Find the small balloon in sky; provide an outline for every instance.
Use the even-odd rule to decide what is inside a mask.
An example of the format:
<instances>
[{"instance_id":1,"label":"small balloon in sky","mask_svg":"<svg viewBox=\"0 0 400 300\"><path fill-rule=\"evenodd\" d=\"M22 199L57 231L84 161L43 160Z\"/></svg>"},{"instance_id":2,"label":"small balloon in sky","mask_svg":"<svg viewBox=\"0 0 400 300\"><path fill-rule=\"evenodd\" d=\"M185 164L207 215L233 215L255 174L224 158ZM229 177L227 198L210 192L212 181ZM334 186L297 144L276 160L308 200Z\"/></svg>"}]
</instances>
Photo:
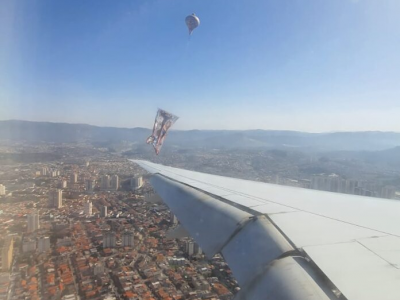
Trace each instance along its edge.
<instances>
[{"instance_id":1,"label":"small balloon in sky","mask_svg":"<svg viewBox=\"0 0 400 300\"><path fill-rule=\"evenodd\" d=\"M162 147L164 141L167 135L168 131L176 121L178 117L161 109L158 109L154 123L153 128L152 135L146 139L146 144L152 144L154 148L157 155L159 154Z\"/></svg>"},{"instance_id":2,"label":"small balloon in sky","mask_svg":"<svg viewBox=\"0 0 400 300\"><path fill-rule=\"evenodd\" d=\"M192 31L200 25L200 19L193 13L185 18L185 22L187 26L189 31L189 35L191 35Z\"/></svg>"}]
</instances>

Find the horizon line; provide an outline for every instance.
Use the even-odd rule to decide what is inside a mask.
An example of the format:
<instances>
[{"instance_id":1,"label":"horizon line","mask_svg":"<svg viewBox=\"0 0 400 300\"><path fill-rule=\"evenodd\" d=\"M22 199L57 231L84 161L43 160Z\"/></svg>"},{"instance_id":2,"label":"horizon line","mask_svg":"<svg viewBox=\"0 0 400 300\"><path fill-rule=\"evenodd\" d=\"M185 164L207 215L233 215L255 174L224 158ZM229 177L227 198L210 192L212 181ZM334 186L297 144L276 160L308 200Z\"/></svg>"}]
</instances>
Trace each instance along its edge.
<instances>
[{"instance_id":1,"label":"horizon line","mask_svg":"<svg viewBox=\"0 0 400 300\"><path fill-rule=\"evenodd\" d=\"M172 129L169 131L270 131L293 132L302 133L319 134L342 133L375 133L373 132L380 133L400 133L400 132L394 131L369 130L351 131L330 131L316 132L304 131L289 129L262 129L257 128L253 129L188 129L184 130L180 129ZM95 125L84 123L71 123L65 122L43 121L38 121L15 119L0 119L0 122L14 122L47 123L54 124L77 125L82 125L101 128L105 128L128 129L140 129L153 130L150 128L138 126L134 127L121 127L115 126Z\"/></svg>"}]
</instances>

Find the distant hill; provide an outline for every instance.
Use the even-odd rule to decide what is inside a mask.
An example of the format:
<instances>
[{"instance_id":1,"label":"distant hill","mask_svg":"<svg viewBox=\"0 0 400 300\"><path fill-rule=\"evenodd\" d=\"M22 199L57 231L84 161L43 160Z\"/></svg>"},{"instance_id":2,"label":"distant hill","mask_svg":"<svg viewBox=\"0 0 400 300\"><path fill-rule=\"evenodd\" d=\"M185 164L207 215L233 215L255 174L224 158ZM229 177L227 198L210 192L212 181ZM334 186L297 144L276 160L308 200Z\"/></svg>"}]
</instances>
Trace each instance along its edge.
<instances>
[{"instance_id":1,"label":"distant hill","mask_svg":"<svg viewBox=\"0 0 400 300\"><path fill-rule=\"evenodd\" d=\"M135 128L131 129L125 128L101 127L83 124L72 124L62 123L40 122L17 121L0 121L0 139L5 139L17 141L23 141L38 142L42 141L49 142L80 142L84 141L95 142L107 142L130 141L143 141L149 135L150 131L149 129L141 128Z\"/></svg>"},{"instance_id":2,"label":"distant hill","mask_svg":"<svg viewBox=\"0 0 400 300\"><path fill-rule=\"evenodd\" d=\"M368 163L381 164L385 164L393 166L400 166L400 147L398 146L393 148L377 151L340 151L329 153L331 158L341 159L345 159L350 160L350 159L361 160Z\"/></svg>"},{"instance_id":3,"label":"distant hill","mask_svg":"<svg viewBox=\"0 0 400 300\"><path fill-rule=\"evenodd\" d=\"M400 133L390 132L351 132L329 133L310 133L291 131L259 130L233 131L225 130L191 130L187 131L170 131L167 143L168 147L175 147L184 149L197 148L217 149L254 148L265 148L294 149L316 151L377 151L400 147ZM84 142L90 142L94 144L111 145L124 141L142 145L152 130L143 128L124 128L102 127L80 124L52 123L46 122L10 121L0 121L0 140L6 140L35 142L53 142L57 143Z\"/></svg>"}]
</instances>

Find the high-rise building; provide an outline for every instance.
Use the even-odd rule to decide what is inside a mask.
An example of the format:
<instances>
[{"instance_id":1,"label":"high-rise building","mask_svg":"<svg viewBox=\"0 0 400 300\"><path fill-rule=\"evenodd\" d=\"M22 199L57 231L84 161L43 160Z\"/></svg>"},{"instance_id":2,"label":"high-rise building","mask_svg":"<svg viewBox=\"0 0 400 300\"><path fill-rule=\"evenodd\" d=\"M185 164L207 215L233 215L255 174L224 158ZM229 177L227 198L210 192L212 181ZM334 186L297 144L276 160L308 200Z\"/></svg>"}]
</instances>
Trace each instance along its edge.
<instances>
[{"instance_id":1,"label":"high-rise building","mask_svg":"<svg viewBox=\"0 0 400 300\"><path fill-rule=\"evenodd\" d=\"M185 247L186 252L189 256L193 256L195 252L194 253L195 249L195 243L192 241L187 241Z\"/></svg>"},{"instance_id":2,"label":"high-rise building","mask_svg":"<svg viewBox=\"0 0 400 300\"><path fill-rule=\"evenodd\" d=\"M354 191L354 194L357 195L363 195L363 191L365 191L360 187L356 187Z\"/></svg>"},{"instance_id":3,"label":"high-rise building","mask_svg":"<svg viewBox=\"0 0 400 300\"><path fill-rule=\"evenodd\" d=\"M381 191L381 195L380 195L382 198L393 199L395 198L396 190L397 189L393 186L384 186Z\"/></svg>"},{"instance_id":4,"label":"high-rise building","mask_svg":"<svg viewBox=\"0 0 400 300\"><path fill-rule=\"evenodd\" d=\"M41 175L43 176L47 176L48 174L48 168L47 167L43 167L41 170Z\"/></svg>"},{"instance_id":5,"label":"high-rise building","mask_svg":"<svg viewBox=\"0 0 400 300\"><path fill-rule=\"evenodd\" d=\"M84 212L87 216L91 216L92 214L92 202L89 201L89 199L86 203L85 201L84 208Z\"/></svg>"},{"instance_id":6,"label":"high-rise building","mask_svg":"<svg viewBox=\"0 0 400 300\"><path fill-rule=\"evenodd\" d=\"M171 211L170 214L170 222L172 226L173 224L173 226L178 224L178 220L174 213Z\"/></svg>"},{"instance_id":7,"label":"high-rise building","mask_svg":"<svg viewBox=\"0 0 400 300\"><path fill-rule=\"evenodd\" d=\"M63 189L61 188L67 188L67 181L65 180L60 180L59 183L59 188Z\"/></svg>"},{"instance_id":8,"label":"high-rise building","mask_svg":"<svg viewBox=\"0 0 400 300\"><path fill-rule=\"evenodd\" d=\"M3 272L8 272L10 269L12 263L13 257L13 238L11 237L6 237L2 248L1 250L2 264L2 268L1 268Z\"/></svg>"},{"instance_id":9,"label":"high-rise building","mask_svg":"<svg viewBox=\"0 0 400 300\"><path fill-rule=\"evenodd\" d=\"M346 193L351 194L355 194L355 191L356 189L359 185L358 181L354 180L346 180Z\"/></svg>"},{"instance_id":10,"label":"high-rise building","mask_svg":"<svg viewBox=\"0 0 400 300\"><path fill-rule=\"evenodd\" d=\"M45 252L49 250L50 250L50 238L48 237L40 237L38 240L38 251L41 252Z\"/></svg>"},{"instance_id":11,"label":"high-rise building","mask_svg":"<svg viewBox=\"0 0 400 300\"><path fill-rule=\"evenodd\" d=\"M22 242L22 247L23 253L32 252L36 251L36 240L32 239L24 239L23 244Z\"/></svg>"},{"instance_id":12,"label":"high-rise building","mask_svg":"<svg viewBox=\"0 0 400 300\"><path fill-rule=\"evenodd\" d=\"M346 180L342 178L335 174L329 175L322 175L312 176L311 181L310 188L320 190L335 192L352 194L356 194L356 187L358 186L358 182L354 180Z\"/></svg>"},{"instance_id":13,"label":"high-rise building","mask_svg":"<svg viewBox=\"0 0 400 300\"><path fill-rule=\"evenodd\" d=\"M202 254L202 250L199 246L199 245L194 242L195 241L188 241L186 242L185 247L186 253L190 256Z\"/></svg>"},{"instance_id":14,"label":"high-rise building","mask_svg":"<svg viewBox=\"0 0 400 300\"><path fill-rule=\"evenodd\" d=\"M86 191L89 192L93 192L96 184L96 181L91 179L87 179L89 180L86 180Z\"/></svg>"},{"instance_id":15,"label":"high-rise building","mask_svg":"<svg viewBox=\"0 0 400 300\"><path fill-rule=\"evenodd\" d=\"M33 232L39 229L40 228L39 219L39 215L36 213L32 213L27 216L27 226L28 232Z\"/></svg>"},{"instance_id":16,"label":"high-rise building","mask_svg":"<svg viewBox=\"0 0 400 300\"><path fill-rule=\"evenodd\" d=\"M355 190L355 194L357 195L370 197L374 196L373 192L364 188L360 187L356 187Z\"/></svg>"},{"instance_id":17,"label":"high-rise building","mask_svg":"<svg viewBox=\"0 0 400 300\"><path fill-rule=\"evenodd\" d=\"M107 217L108 214L107 210L107 206L102 206L101 209L101 217Z\"/></svg>"},{"instance_id":18,"label":"high-rise building","mask_svg":"<svg viewBox=\"0 0 400 300\"><path fill-rule=\"evenodd\" d=\"M339 192L340 178L338 177L330 177L329 180L329 191L334 192Z\"/></svg>"},{"instance_id":19,"label":"high-rise building","mask_svg":"<svg viewBox=\"0 0 400 300\"><path fill-rule=\"evenodd\" d=\"M133 190L138 189L143 185L143 179L140 175L139 177L132 178L131 181L131 187Z\"/></svg>"},{"instance_id":20,"label":"high-rise building","mask_svg":"<svg viewBox=\"0 0 400 300\"><path fill-rule=\"evenodd\" d=\"M110 176L108 175L103 175L101 179L101 189L104 190L108 190L110 187Z\"/></svg>"},{"instance_id":21,"label":"high-rise building","mask_svg":"<svg viewBox=\"0 0 400 300\"><path fill-rule=\"evenodd\" d=\"M339 179L338 192L341 193L346 193L347 191L347 180L341 179Z\"/></svg>"},{"instance_id":22,"label":"high-rise building","mask_svg":"<svg viewBox=\"0 0 400 300\"><path fill-rule=\"evenodd\" d=\"M201 255L203 252L199 245L196 243L195 244L194 251L196 255Z\"/></svg>"},{"instance_id":23,"label":"high-rise building","mask_svg":"<svg viewBox=\"0 0 400 300\"><path fill-rule=\"evenodd\" d=\"M114 248L116 245L116 236L114 232L106 232L103 237L103 248Z\"/></svg>"},{"instance_id":24,"label":"high-rise building","mask_svg":"<svg viewBox=\"0 0 400 300\"><path fill-rule=\"evenodd\" d=\"M364 196L371 197L375 196L374 195L373 191L367 190L364 191Z\"/></svg>"},{"instance_id":25,"label":"high-rise building","mask_svg":"<svg viewBox=\"0 0 400 300\"><path fill-rule=\"evenodd\" d=\"M4 185L0 184L0 196L2 196L6 194L6 189Z\"/></svg>"},{"instance_id":26,"label":"high-rise building","mask_svg":"<svg viewBox=\"0 0 400 300\"><path fill-rule=\"evenodd\" d=\"M111 189L114 190L118 190L119 188L119 179L118 175L113 175L111 178L111 183L110 181Z\"/></svg>"},{"instance_id":27,"label":"high-rise building","mask_svg":"<svg viewBox=\"0 0 400 300\"><path fill-rule=\"evenodd\" d=\"M62 190L60 189L54 189L49 192L49 204L51 207L60 208L62 207Z\"/></svg>"},{"instance_id":28,"label":"high-rise building","mask_svg":"<svg viewBox=\"0 0 400 300\"><path fill-rule=\"evenodd\" d=\"M86 181L86 174L81 174L78 179L79 182L81 182L85 183Z\"/></svg>"},{"instance_id":29,"label":"high-rise building","mask_svg":"<svg viewBox=\"0 0 400 300\"><path fill-rule=\"evenodd\" d=\"M122 246L125 247L133 247L134 245L134 233L130 231L125 231L122 236Z\"/></svg>"},{"instance_id":30,"label":"high-rise building","mask_svg":"<svg viewBox=\"0 0 400 300\"><path fill-rule=\"evenodd\" d=\"M99 275L103 274L105 270L104 265L100 262L96 262L98 263L95 263L93 267L93 271L95 276L98 275Z\"/></svg>"},{"instance_id":31,"label":"high-rise building","mask_svg":"<svg viewBox=\"0 0 400 300\"><path fill-rule=\"evenodd\" d=\"M77 183L78 176L77 173L72 173L70 176L70 182L73 183Z\"/></svg>"}]
</instances>

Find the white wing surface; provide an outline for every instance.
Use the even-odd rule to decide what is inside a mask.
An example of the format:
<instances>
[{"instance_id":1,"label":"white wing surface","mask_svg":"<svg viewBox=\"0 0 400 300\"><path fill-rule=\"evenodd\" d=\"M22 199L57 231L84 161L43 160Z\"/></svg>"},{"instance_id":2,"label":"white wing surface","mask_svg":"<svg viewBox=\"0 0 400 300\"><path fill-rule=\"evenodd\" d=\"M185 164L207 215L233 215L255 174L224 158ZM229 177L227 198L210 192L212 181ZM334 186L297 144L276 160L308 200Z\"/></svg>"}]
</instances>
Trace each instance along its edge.
<instances>
[{"instance_id":1,"label":"white wing surface","mask_svg":"<svg viewBox=\"0 0 400 300\"><path fill-rule=\"evenodd\" d=\"M357 196L311 190L243 180L174 168L143 161L133 161L152 174L151 183L156 191L176 215L185 228L210 257L219 252L225 257L242 289L236 299L261 299L292 300L316 299L379 300L400 300L400 201Z\"/></svg>"}]
</instances>

